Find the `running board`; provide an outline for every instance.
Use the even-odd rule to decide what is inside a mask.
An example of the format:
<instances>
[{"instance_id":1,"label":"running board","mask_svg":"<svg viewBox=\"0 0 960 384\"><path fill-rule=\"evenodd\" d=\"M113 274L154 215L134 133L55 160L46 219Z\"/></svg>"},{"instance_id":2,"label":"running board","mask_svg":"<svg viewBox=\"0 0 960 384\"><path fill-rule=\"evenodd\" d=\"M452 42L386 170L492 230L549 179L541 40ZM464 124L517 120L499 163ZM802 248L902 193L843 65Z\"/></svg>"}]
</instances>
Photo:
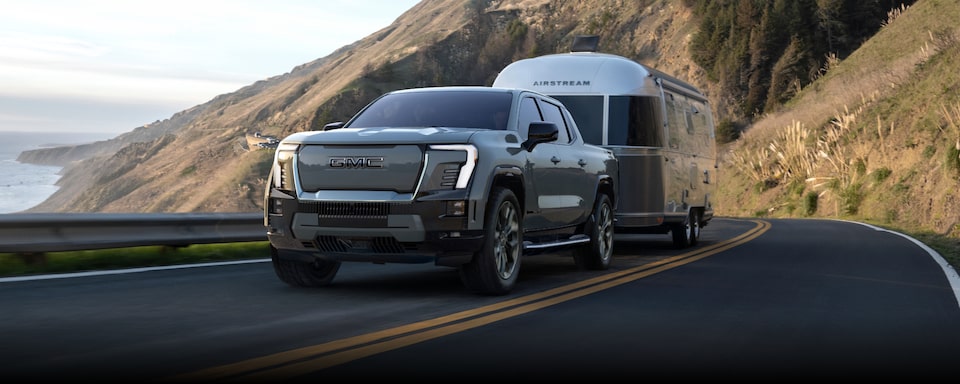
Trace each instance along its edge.
<instances>
[{"instance_id":1,"label":"running board","mask_svg":"<svg viewBox=\"0 0 960 384\"><path fill-rule=\"evenodd\" d=\"M585 243L587 243L591 240L588 236L581 234L575 235L565 240L560 240L552 242L542 243L533 243L528 241L524 241L524 249L539 250L551 248L567 246Z\"/></svg>"}]
</instances>

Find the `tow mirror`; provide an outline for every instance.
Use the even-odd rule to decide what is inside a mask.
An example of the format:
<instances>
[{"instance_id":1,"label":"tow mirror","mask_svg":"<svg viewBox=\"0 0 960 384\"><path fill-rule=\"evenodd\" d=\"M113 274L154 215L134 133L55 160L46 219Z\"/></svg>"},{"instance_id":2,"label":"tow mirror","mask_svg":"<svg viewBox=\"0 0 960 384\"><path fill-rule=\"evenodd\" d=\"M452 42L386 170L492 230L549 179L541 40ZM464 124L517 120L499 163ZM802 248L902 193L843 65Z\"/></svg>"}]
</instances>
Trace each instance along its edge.
<instances>
[{"instance_id":1,"label":"tow mirror","mask_svg":"<svg viewBox=\"0 0 960 384\"><path fill-rule=\"evenodd\" d=\"M558 137L558 128L556 124L551 122L542 122L534 122L530 123L528 131L528 139L523 144L523 148L531 152L537 144L548 142L556 141Z\"/></svg>"},{"instance_id":2,"label":"tow mirror","mask_svg":"<svg viewBox=\"0 0 960 384\"><path fill-rule=\"evenodd\" d=\"M326 131L338 129L343 127L345 123L341 121L337 122L329 123L323 126L323 131Z\"/></svg>"}]
</instances>

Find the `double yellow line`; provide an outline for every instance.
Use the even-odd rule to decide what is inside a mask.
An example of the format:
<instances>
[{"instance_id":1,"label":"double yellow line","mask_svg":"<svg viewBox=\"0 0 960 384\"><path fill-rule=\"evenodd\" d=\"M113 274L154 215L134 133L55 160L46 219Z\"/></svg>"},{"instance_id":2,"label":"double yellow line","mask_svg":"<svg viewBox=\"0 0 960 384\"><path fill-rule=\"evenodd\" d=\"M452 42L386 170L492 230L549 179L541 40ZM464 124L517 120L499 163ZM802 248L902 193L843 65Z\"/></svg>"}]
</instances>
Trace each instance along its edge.
<instances>
[{"instance_id":1,"label":"double yellow line","mask_svg":"<svg viewBox=\"0 0 960 384\"><path fill-rule=\"evenodd\" d=\"M636 280L698 260L748 242L766 232L770 227L769 222L754 220L756 226L739 236L713 245L651 263L600 276L564 286L486 306L398 327L234 363L201 370L169 378L163 381L253 381L282 380L306 374L362 358L482 326L564 302Z\"/></svg>"}]
</instances>

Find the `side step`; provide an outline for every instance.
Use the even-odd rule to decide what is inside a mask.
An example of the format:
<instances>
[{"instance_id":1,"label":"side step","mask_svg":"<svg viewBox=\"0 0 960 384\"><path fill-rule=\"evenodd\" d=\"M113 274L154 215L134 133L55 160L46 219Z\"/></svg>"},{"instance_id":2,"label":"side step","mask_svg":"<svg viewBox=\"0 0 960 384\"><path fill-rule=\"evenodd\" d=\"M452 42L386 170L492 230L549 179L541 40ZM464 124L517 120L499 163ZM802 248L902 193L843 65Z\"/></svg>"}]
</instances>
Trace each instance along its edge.
<instances>
[{"instance_id":1,"label":"side step","mask_svg":"<svg viewBox=\"0 0 960 384\"><path fill-rule=\"evenodd\" d=\"M578 234L566 239L549 242L539 243L533 243L525 240L523 246L524 250L541 250L564 247L587 243L591 240L589 236L582 234Z\"/></svg>"}]
</instances>

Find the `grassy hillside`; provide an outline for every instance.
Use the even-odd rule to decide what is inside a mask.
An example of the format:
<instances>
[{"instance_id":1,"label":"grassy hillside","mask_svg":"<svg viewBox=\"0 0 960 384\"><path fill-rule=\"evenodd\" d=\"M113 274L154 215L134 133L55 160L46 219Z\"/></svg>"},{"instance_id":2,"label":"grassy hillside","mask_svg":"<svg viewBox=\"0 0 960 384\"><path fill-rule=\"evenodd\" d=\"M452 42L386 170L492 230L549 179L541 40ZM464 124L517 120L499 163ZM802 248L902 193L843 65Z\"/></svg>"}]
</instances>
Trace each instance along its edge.
<instances>
[{"instance_id":1,"label":"grassy hillside","mask_svg":"<svg viewBox=\"0 0 960 384\"><path fill-rule=\"evenodd\" d=\"M910 7L891 12L887 23L879 32L845 60L830 62L819 79L804 89L778 112L767 115L748 128L741 139L729 145L724 152L721 185L718 201L718 213L725 216L810 217L844 218L874 223L937 239L952 254L960 248L960 174L960 24L960 3L953 0L920 0Z\"/></svg>"}]
</instances>

